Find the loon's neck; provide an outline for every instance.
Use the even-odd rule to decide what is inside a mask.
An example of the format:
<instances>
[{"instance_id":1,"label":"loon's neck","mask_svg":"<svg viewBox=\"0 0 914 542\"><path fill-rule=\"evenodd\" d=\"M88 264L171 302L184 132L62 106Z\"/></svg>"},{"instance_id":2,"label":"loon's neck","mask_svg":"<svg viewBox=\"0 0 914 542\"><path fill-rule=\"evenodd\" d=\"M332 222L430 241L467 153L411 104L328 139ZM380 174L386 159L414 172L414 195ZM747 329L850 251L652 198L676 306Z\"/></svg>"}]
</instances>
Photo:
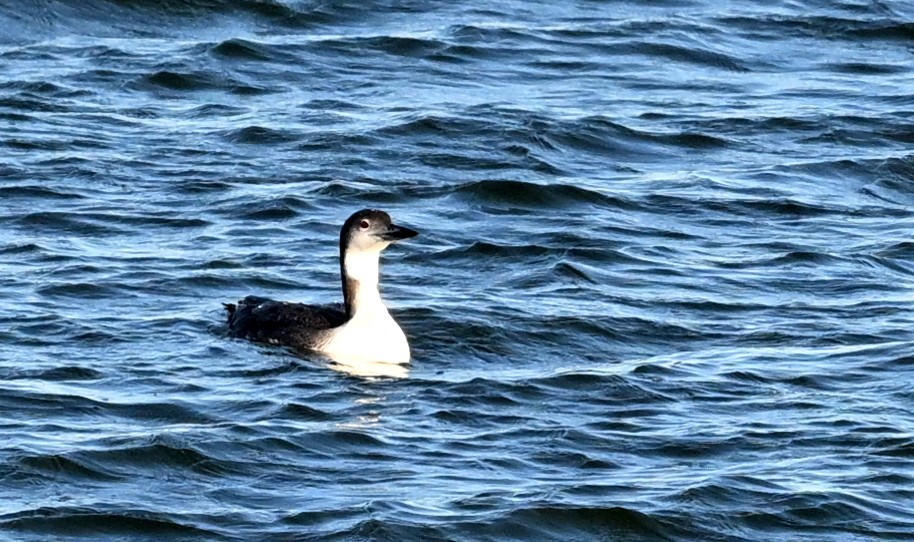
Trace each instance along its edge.
<instances>
[{"instance_id":1,"label":"loon's neck","mask_svg":"<svg viewBox=\"0 0 914 542\"><path fill-rule=\"evenodd\" d=\"M319 347L320 351L337 362L353 366L373 362L382 362L386 364L404 364L410 361L410 351L406 336L388 311L382 300L378 289L380 252L383 247L370 251L341 249L341 271L347 322L331 330L327 341Z\"/></svg>"},{"instance_id":2,"label":"loon's neck","mask_svg":"<svg viewBox=\"0 0 914 542\"><path fill-rule=\"evenodd\" d=\"M357 314L367 316L376 312L387 314L387 310L381 299L378 287L379 283L379 271L380 251L361 251L351 250L341 252L341 271L343 287L344 301L347 319L353 319Z\"/></svg>"}]
</instances>

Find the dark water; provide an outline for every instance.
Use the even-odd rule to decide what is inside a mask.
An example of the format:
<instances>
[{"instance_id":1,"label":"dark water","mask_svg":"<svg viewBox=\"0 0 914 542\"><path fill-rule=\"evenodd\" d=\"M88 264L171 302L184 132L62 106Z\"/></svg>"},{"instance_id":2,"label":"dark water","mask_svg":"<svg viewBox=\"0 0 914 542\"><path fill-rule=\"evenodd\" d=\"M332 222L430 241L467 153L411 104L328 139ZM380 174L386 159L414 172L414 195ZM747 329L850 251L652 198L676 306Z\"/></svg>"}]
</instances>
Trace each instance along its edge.
<instances>
[{"instance_id":1,"label":"dark water","mask_svg":"<svg viewBox=\"0 0 914 542\"><path fill-rule=\"evenodd\" d=\"M664 0L645 2L298 2L290 0L0 0L0 531L9 540L721 540L914 540L914 6L902 1L731 2ZM412 340L414 359L406 378L358 378L332 369L327 362L225 338L220 303L253 293L287 299L338 300L335 236L344 217L364 206L380 207L424 234L385 253L384 294Z\"/></svg>"}]
</instances>

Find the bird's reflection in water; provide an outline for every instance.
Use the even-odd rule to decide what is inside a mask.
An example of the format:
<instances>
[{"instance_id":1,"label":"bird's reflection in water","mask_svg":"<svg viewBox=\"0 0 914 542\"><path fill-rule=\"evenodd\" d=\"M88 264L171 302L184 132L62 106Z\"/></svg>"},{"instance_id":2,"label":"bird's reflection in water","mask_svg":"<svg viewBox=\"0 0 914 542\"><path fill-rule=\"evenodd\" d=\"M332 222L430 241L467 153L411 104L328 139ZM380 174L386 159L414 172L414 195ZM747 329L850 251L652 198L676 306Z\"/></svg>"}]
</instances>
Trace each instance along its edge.
<instances>
[{"instance_id":1,"label":"bird's reflection in water","mask_svg":"<svg viewBox=\"0 0 914 542\"><path fill-rule=\"evenodd\" d=\"M330 365L332 369L352 376L361 377L390 378L407 378L409 374L409 366L406 364L401 364L381 362L363 362L352 364L334 363Z\"/></svg>"}]
</instances>

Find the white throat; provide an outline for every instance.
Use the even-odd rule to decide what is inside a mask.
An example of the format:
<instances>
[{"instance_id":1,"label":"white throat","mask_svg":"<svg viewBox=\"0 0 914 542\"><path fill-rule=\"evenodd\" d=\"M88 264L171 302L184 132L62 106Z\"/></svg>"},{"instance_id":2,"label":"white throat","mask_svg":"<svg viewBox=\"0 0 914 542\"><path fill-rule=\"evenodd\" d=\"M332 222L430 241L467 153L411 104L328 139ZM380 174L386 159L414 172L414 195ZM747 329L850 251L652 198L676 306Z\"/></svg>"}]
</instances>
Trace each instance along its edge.
<instances>
[{"instance_id":1,"label":"white throat","mask_svg":"<svg viewBox=\"0 0 914 542\"><path fill-rule=\"evenodd\" d=\"M377 290L379 279L379 272L380 250L347 250L345 254L345 272L347 277L358 282L363 287L371 287Z\"/></svg>"},{"instance_id":2,"label":"white throat","mask_svg":"<svg viewBox=\"0 0 914 542\"><path fill-rule=\"evenodd\" d=\"M352 293L351 319L366 320L390 319L389 313L379 293L379 268L380 250L376 251L346 251L345 269L347 281L355 281L349 285L354 289Z\"/></svg>"}]
</instances>

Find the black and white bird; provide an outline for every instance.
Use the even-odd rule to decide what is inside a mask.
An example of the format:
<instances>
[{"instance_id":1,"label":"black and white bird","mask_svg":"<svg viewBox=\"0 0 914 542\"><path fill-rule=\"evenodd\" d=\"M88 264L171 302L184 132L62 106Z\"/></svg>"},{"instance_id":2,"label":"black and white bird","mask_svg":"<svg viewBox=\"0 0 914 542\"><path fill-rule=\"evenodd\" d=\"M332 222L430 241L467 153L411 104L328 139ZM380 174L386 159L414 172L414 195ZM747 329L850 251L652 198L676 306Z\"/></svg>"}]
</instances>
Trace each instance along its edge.
<instances>
[{"instance_id":1,"label":"black and white bird","mask_svg":"<svg viewBox=\"0 0 914 542\"><path fill-rule=\"evenodd\" d=\"M405 334L389 313L379 293L379 265L381 252L392 243L415 236L419 233L409 228L393 224L389 215L384 211L365 209L352 214L342 226L339 242L343 300L343 305L313 305L276 301L251 295L235 304L224 304L228 314L228 326L232 336L265 343L285 345L298 350L319 352L342 364L376 363L404 364L410 361L410 350Z\"/></svg>"}]
</instances>

